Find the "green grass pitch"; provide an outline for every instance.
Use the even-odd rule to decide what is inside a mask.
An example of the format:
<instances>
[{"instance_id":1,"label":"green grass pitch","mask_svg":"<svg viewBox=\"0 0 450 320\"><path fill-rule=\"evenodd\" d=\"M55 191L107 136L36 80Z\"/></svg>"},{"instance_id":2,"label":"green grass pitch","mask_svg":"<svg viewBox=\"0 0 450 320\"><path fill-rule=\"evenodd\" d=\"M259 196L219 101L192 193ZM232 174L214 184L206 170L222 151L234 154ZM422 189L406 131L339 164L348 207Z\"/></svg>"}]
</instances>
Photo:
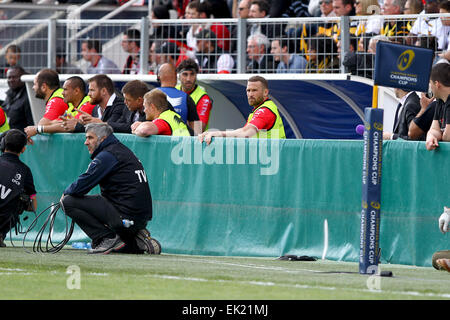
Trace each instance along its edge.
<instances>
[{"instance_id":1,"label":"green grass pitch","mask_svg":"<svg viewBox=\"0 0 450 320\"><path fill-rule=\"evenodd\" d=\"M130 255L124 254L90 255L84 250L79 250L68 247L55 254L41 253L33 253L30 247L23 248L21 242L14 247L8 242L8 248L0 248L0 284L3 300L26 300L30 299L45 300L70 300L74 299L89 300L145 300L149 299L168 300L293 300L312 299L316 300L343 299L347 300L426 299L450 300L450 274L430 268L396 265L379 265L382 271L393 271L393 278L359 275L357 263L320 260L312 262L296 261L283 261L271 258L227 257L162 254L157 256L151 255Z\"/></svg>"}]
</instances>

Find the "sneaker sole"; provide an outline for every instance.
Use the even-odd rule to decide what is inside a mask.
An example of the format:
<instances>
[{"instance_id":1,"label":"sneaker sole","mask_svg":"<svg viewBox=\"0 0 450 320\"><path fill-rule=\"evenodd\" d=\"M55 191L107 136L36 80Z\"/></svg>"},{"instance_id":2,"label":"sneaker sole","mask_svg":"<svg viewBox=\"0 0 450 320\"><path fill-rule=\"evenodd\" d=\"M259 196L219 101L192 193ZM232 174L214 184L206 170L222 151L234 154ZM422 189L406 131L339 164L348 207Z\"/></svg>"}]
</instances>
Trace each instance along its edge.
<instances>
[{"instance_id":1,"label":"sneaker sole","mask_svg":"<svg viewBox=\"0 0 450 320\"><path fill-rule=\"evenodd\" d=\"M116 251L122 249L125 245L126 244L122 241L119 243L107 250L102 252L98 252L88 251L89 254L101 254L105 255L111 253L112 251Z\"/></svg>"},{"instance_id":2,"label":"sneaker sole","mask_svg":"<svg viewBox=\"0 0 450 320\"><path fill-rule=\"evenodd\" d=\"M139 232L137 236L138 239L143 242L143 243L147 249L145 252L147 254L157 254L157 255L161 253L161 246L159 242L156 239L152 238L148 230L144 230L146 231ZM151 245L147 242L150 241Z\"/></svg>"}]
</instances>

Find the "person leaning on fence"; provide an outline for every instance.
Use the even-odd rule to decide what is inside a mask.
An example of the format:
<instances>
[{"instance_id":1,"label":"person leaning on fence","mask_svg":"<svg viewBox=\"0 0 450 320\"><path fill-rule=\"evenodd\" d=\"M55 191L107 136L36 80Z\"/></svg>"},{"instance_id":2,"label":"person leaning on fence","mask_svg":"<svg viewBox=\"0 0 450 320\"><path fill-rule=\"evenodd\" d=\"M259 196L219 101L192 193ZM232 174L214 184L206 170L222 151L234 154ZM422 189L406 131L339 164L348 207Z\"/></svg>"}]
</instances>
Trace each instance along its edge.
<instances>
[{"instance_id":1,"label":"person leaning on fence","mask_svg":"<svg viewBox=\"0 0 450 320\"><path fill-rule=\"evenodd\" d=\"M60 86L59 76L57 72L51 69L43 69L36 75L33 81L33 88L36 98L42 99L46 101L45 112L42 118L39 120L38 125L47 125L59 120L59 117L63 115L68 108L68 104L64 101L63 90Z\"/></svg>"},{"instance_id":2,"label":"person leaning on fence","mask_svg":"<svg viewBox=\"0 0 450 320\"><path fill-rule=\"evenodd\" d=\"M17 129L11 129L0 136L0 147L2 154L0 157L0 184L2 191L2 195L0 198L0 247L5 247L4 239L7 233L15 227L19 220L19 216L25 211L35 211L37 207L36 192L32 173L29 167L18 158L26 150L27 139L26 135L21 131Z\"/></svg>"},{"instance_id":3,"label":"person leaning on fence","mask_svg":"<svg viewBox=\"0 0 450 320\"><path fill-rule=\"evenodd\" d=\"M122 93L124 97L124 102L127 107L127 111L125 109L121 118L118 122L114 123L109 123L113 128L115 132L126 133L132 133L132 125L137 122L142 122L146 120L146 115L144 111L144 97L146 93L150 90L149 86L144 82L140 80L133 80L128 82L124 85L122 89Z\"/></svg>"},{"instance_id":4,"label":"person leaning on fence","mask_svg":"<svg viewBox=\"0 0 450 320\"><path fill-rule=\"evenodd\" d=\"M73 183L66 188L60 200L62 209L92 240L92 249L88 253L97 254L107 254L113 251L119 251L125 253L146 253L159 254L161 250L159 243L150 237L150 233L146 228L147 224L152 218L152 200L147 178L143 165L133 152L118 140L113 134L113 129L106 123L91 123L86 126L86 144L92 160L86 172L82 173ZM101 195L87 195L96 185L100 186Z\"/></svg>"},{"instance_id":5,"label":"person leaning on fence","mask_svg":"<svg viewBox=\"0 0 450 320\"><path fill-rule=\"evenodd\" d=\"M86 93L86 85L83 79L78 76L73 76L66 80L63 85L63 99L69 106L65 113L64 119L67 121L73 121L74 125L84 113L91 114L95 105L90 103L90 97ZM61 133L68 132L61 119L48 124L35 126L29 126L24 129L29 139L37 134L48 133Z\"/></svg>"},{"instance_id":6,"label":"person leaning on fence","mask_svg":"<svg viewBox=\"0 0 450 320\"><path fill-rule=\"evenodd\" d=\"M426 143L426 148L429 150L435 150L439 145L439 141L450 141L450 64L445 62L436 64L432 67L430 77L430 87L437 102L435 113L431 127L427 134Z\"/></svg>"},{"instance_id":7,"label":"person leaning on fence","mask_svg":"<svg viewBox=\"0 0 450 320\"><path fill-rule=\"evenodd\" d=\"M276 105L273 101L269 99L269 94L268 83L266 79L260 76L253 76L248 79L246 91L248 102L253 109L248 118L246 125L243 127L235 130L219 131L207 131L199 135L199 141L209 144L211 143L213 137L217 137L260 138L285 139L286 137L283 122Z\"/></svg>"},{"instance_id":8,"label":"person leaning on fence","mask_svg":"<svg viewBox=\"0 0 450 320\"><path fill-rule=\"evenodd\" d=\"M431 126L433 120L437 102L434 97L428 98L425 93L421 93L420 104L421 108L414 118L410 123L408 132L408 136L410 140L416 140L425 141L427 133Z\"/></svg>"},{"instance_id":9,"label":"person leaning on fence","mask_svg":"<svg viewBox=\"0 0 450 320\"><path fill-rule=\"evenodd\" d=\"M21 66L13 66L7 70L7 83L9 88L6 92L6 97L3 106L8 118L9 125L11 129L18 129L22 131L28 126L35 124L32 116L30 104L25 83L21 81L21 76L27 73L25 71Z\"/></svg>"},{"instance_id":10,"label":"person leaning on fence","mask_svg":"<svg viewBox=\"0 0 450 320\"><path fill-rule=\"evenodd\" d=\"M92 109L92 115L82 111L79 111L83 114L77 119L71 119L63 118L63 126L66 132L84 132L85 130L84 126L90 123L98 123L105 122L113 124L114 123L119 122L126 108L123 99L115 93L114 82L106 75L100 74L88 79L90 103L91 104L96 106Z\"/></svg>"},{"instance_id":11,"label":"person leaning on fence","mask_svg":"<svg viewBox=\"0 0 450 320\"><path fill-rule=\"evenodd\" d=\"M186 124L175 111L171 110L165 93L159 89L155 88L144 95L144 103L146 118L147 121L143 122L135 122L132 126L132 133L138 136L145 137L153 135L191 136Z\"/></svg>"}]
</instances>

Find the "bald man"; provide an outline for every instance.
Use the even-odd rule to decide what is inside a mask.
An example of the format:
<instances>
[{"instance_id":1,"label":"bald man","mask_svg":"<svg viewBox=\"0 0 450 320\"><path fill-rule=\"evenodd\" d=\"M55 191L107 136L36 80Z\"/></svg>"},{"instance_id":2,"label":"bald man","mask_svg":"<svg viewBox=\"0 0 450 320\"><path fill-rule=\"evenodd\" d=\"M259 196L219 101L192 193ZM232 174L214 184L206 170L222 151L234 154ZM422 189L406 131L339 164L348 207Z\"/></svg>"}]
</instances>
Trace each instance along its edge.
<instances>
[{"instance_id":1,"label":"bald man","mask_svg":"<svg viewBox=\"0 0 450 320\"><path fill-rule=\"evenodd\" d=\"M189 95L182 91L175 88L177 81L177 76L175 67L169 63L164 63L159 67L157 78L161 85L159 89L167 95L167 99L174 109L181 117L186 124L193 130L193 134L196 135L202 133L202 123L199 118L195 103Z\"/></svg>"}]
</instances>

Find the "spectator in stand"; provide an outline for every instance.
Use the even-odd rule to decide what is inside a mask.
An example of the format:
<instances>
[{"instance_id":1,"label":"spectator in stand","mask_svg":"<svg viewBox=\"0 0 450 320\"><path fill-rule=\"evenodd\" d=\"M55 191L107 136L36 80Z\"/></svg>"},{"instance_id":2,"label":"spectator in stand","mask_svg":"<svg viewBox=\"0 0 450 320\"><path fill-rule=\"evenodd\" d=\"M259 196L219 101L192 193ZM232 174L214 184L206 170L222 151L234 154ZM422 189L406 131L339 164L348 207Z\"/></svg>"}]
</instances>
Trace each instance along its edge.
<instances>
[{"instance_id":1,"label":"spectator in stand","mask_svg":"<svg viewBox=\"0 0 450 320\"><path fill-rule=\"evenodd\" d=\"M250 36L255 34L260 33L264 35L268 38L273 39L281 37L283 34L281 25L276 23L252 23L250 30ZM270 8L270 4L265 0L252 0L249 12L249 18L259 18L257 19L266 18L270 18L269 14Z\"/></svg>"},{"instance_id":2,"label":"spectator in stand","mask_svg":"<svg viewBox=\"0 0 450 320\"><path fill-rule=\"evenodd\" d=\"M156 41L154 43L156 70L158 70L158 67L165 63L169 63L175 66L179 64L180 51L177 45L173 42L168 41L164 42Z\"/></svg>"},{"instance_id":3,"label":"spectator in stand","mask_svg":"<svg viewBox=\"0 0 450 320\"><path fill-rule=\"evenodd\" d=\"M100 41L90 39L82 42L81 53L84 60L90 62L90 65L87 69L86 73L91 74L119 74L121 73L116 64L102 55L102 46Z\"/></svg>"},{"instance_id":4,"label":"spectator in stand","mask_svg":"<svg viewBox=\"0 0 450 320\"><path fill-rule=\"evenodd\" d=\"M195 36L197 40L197 50L196 58L199 63L201 73L217 73L218 71L217 63L219 59L226 61L231 65L234 65L234 60L229 53L224 53L223 49L218 52L216 43L216 37L215 33L207 29L201 29Z\"/></svg>"},{"instance_id":5,"label":"spectator in stand","mask_svg":"<svg viewBox=\"0 0 450 320\"><path fill-rule=\"evenodd\" d=\"M190 0L172 0L171 3L174 10L176 11L178 19L179 18L181 18L185 16L185 12Z\"/></svg>"},{"instance_id":6,"label":"spectator in stand","mask_svg":"<svg viewBox=\"0 0 450 320\"><path fill-rule=\"evenodd\" d=\"M186 52L181 52L186 54L190 58L194 58L197 50L197 40L194 35L201 30L201 25L197 23L192 23L187 32L184 36L186 43L187 47ZM200 19L200 8L201 4L200 1L192 1L187 5L185 13L185 20L194 19Z\"/></svg>"},{"instance_id":7,"label":"spectator in stand","mask_svg":"<svg viewBox=\"0 0 450 320\"><path fill-rule=\"evenodd\" d=\"M417 39L417 37L430 35L435 27L436 22L440 20L437 18L429 18L423 15L426 14L430 14L439 13L438 0L425 0L425 4L424 9L420 14L420 15L414 23L409 31L407 39L408 44L414 43Z\"/></svg>"},{"instance_id":8,"label":"spectator in stand","mask_svg":"<svg viewBox=\"0 0 450 320\"><path fill-rule=\"evenodd\" d=\"M403 44L406 40L406 38L409 33L407 20L389 19L385 18L382 29L380 34L388 37L391 41L401 43ZM407 0L385 0L382 6L382 15L386 16L391 15L399 15L403 14L404 7Z\"/></svg>"},{"instance_id":9,"label":"spectator in stand","mask_svg":"<svg viewBox=\"0 0 450 320\"><path fill-rule=\"evenodd\" d=\"M60 74L82 74L83 72L77 67L68 63L66 59L65 53L61 50L63 49L57 49L56 58L56 71Z\"/></svg>"},{"instance_id":10,"label":"spectator in stand","mask_svg":"<svg viewBox=\"0 0 450 320\"><path fill-rule=\"evenodd\" d=\"M355 5L355 12L357 16L369 16L367 20L361 20L358 25L356 29L354 34L356 37L360 37L360 43L362 44L363 39L366 39L372 36L377 35L380 33L383 23L382 19L379 16L381 8L377 0L356 0Z\"/></svg>"},{"instance_id":11,"label":"spectator in stand","mask_svg":"<svg viewBox=\"0 0 450 320\"><path fill-rule=\"evenodd\" d=\"M323 17L336 17L336 15L333 9L333 1L331 0L321 0L319 1L320 9L320 16Z\"/></svg>"},{"instance_id":12,"label":"spectator in stand","mask_svg":"<svg viewBox=\"0 0 450 320\"><path fill-rule=\"evenodd\" d=\"M294 44L292 40L285 38L273 40L271 44L271 53L273 56L275 61L279 61L276 71L278 73L303 73L307 65L307 60L301 56L295 53L294 48Z\"/></svg>"},{"instance_id":13,"label":"spectator in stand","mask_svg":"<svg viewBox=\"0 0 450 320\"><path fill-rule=\"evenodd\" d=\"M424 6L422 0L407 0L405 4L403 14L408 15L416 14L420 14L422 11Z\"/></svg>"},{"instance_id":14,"label":"spectator in stand","mask_svg":"<svg viewBox=\"0 0 450 320\"><path fill-rule=\"evenodd\" d=\"M354 16L355 14L354 2L349 0L333 0L333 9L337 17L346 16Z\"/></svg>"},{"instance_id":15,"label":"spectator in stand","mask_svg":"<svg viewBox=\"0 0 450 320\"><path fill-rule=\"evenodd\" d=\"M4 79L6 75L9 68L13 66L19 66L19 62L21 55L21 50L19 46L14 44L8 46L5 53L5 58L6 62L1 68L0 73L1 71L0 77Z\"/></svg>"},{"instance_id":16,"label":"spectator in stand","mask_svg":"<svg viewBox=\"0 0 450 320\"><path fill-rule=\"evenodd\" d=\"M123 32L121 45L123 50L129 54L126 60L126 62L122 70L122 74L140 74L140 63L139 59L140 47L140 31L136 29L129 29Z\"/></svg>"},{"instance_id":17,"label":"spectator in stand","mask_svg":"<svg viewBox=\"0 0 450 320\"><path fill-rule=\"evenodd\" d=\"M239 0L238 11L238 17L242 19L246 19L249 18L249 13L251 2L251 0L241 0L240 2Z\"/></svg>"},{"instance_id":18,"label":"spectator in stand","mask_svg":"<svg viewBox=\"0 0 450 320\"><path fill-rule=\"evenodd\" d=\"M210 15L217 19L221 19L232 18L231 12L227 4L226 0L204 0L201 2L208 2L211 9L210 10Z\"/></svg>"},{"instance_id":19,"label":"spectator in stand","mask_svg":"<svg viewBox=\"0 0 450 320\"><path fill-rule=\"evenodd\" d=\"M281 17L287 18L290 17L310 17L311 15L308 9L309 0L284 0L282 7L278 2L272 1L270 13L270 17L277 17L279 13L273 9L279 6L283 9L287 4L287 8L282 11Z\"/></svg>"},{"instance_id":20,"label":"spectator in stand","mask_svg":"<svg viewBox=\"0 0 450 320\"><path fill-rule=\"evenodd\" d=\"M450 52L450 18L441 17L437 19L431 32L431 35L435 36L437 40L437 51L446 51ZM450 1L444 0L439 5L439 12L443 14L450 13Z\"/></svg>"},{"instance_id":21,"label":"spectator in stand","mask_svg":"<svg viewBox=\"0 0 450 320\"><path fill-rule=\"evenodd\" d=\"M228 52L230 49L230 32L228 28L221 23L215 22L207 25L201 25L199 29L197 29L197 34L201 30L208 29L212 31L216 35L217 39L216 43L217 45L217 51L222 50ZM204 19L212 19L217 17L212 15L212 10L210 2L207 0L199 3L198 10L199 18Z\"/></svg>"},{"instance_id":22,"label":"spectator in stand","mask_svg":"<svg viewBox=\"0 0 450 320\"><path fill-rule=\"evenodd\" d=\"M149 38L154 41L159 40L166 41L169 39L174 39L179 38L182 36L180 32L181 28L177 25L173 25L154 23L159 19L170 19L170 13L168 7L164 5L155 5L152 9L152 27L153 32L150 34Z\"/></svg>"},{"instance_id":23,"label":"spectator in stand","mask_svg":"<svg viewBox=\"0 0 450 320\"><path fill-rule=\"evenodd\" d=\"M46 100L45 112L38 124L38 132L42 125L51 124L54 120L58 121L60 116L64 114L68 108L68 104L64 101L63 90L60 86L59 76L56 71L49 69L40 70L35 77L33 83L33 88L36 98Z\"/></svg>"},{"instance_id":24,"label":"spectator in stand","mask_svg":"<svg viewBox=\"0 0 450 320\"><path fill-rule=\"evenodd\" d=\"M10 129L18 129L23 131L25 127L34 124L26 88L25 83L21 81L20 77L26 73L22 67L18 66L13 66L7 70L7 83L9 88L6 92L6 97L3 106L8 118Z\"/></svg>"},{"instance_id":25,"label":"spectator in stand","mask_svg":"<svg viewBox=\"0 0 450 320\"><path fill-rule=\"evenodd\" d=\"M355 16L354 0L333 0L333 10L337 17L348 16ZM339 39L340 35L340 29L339 22L333 25L331 32L331 36L336 43ZM358 24L358 21L352 20L350 22L350 34L354 34Z\"/></svg>"},{"instance_id":26,"label":"spectator in stand","mask_svg":"<svg viewBox=\"0 0 450 320\"><path fill-rule=\"evenodd\" d=\"M238 6L238 10L237 12L238 18L244 19L248 19L249 17L249 11L251 3L251 0L240 0ZM231 27L231 35L230 52L234 53L235 52L237 51L237 42L238 34L237 36L238 29L237 25L233 24ZM250 24L247 24L247 33L245 34L249 35L251 26Z\"/></svg>"},{"instance_id":27,"label":"spectator in stand","mask_svg":"<svg viewBox=\"0 0 450 320\"><path fill-rule=\"evenodd\" d=\"M339 72L339 60L337 54L337 45L332 38L325 36L320 36L309 40L308 47L309 61L306 70L307 73L334 73Z\"/></svg>"},{"instance_id":28,"label":"spectator in stand","mask_svg":"<svg viewBox=\"0 0 450 320\"><path fill-rule=\"evenodd\" d=\"M247 40L247 55L250 62L247 66L247 73L261 73L274 72L277 66L274 62L273 57L267 52L270 47L270 43L268 39L265 35L260 33L255 33L257 34L250 35Z\"/></svg>"}]
</instances>

